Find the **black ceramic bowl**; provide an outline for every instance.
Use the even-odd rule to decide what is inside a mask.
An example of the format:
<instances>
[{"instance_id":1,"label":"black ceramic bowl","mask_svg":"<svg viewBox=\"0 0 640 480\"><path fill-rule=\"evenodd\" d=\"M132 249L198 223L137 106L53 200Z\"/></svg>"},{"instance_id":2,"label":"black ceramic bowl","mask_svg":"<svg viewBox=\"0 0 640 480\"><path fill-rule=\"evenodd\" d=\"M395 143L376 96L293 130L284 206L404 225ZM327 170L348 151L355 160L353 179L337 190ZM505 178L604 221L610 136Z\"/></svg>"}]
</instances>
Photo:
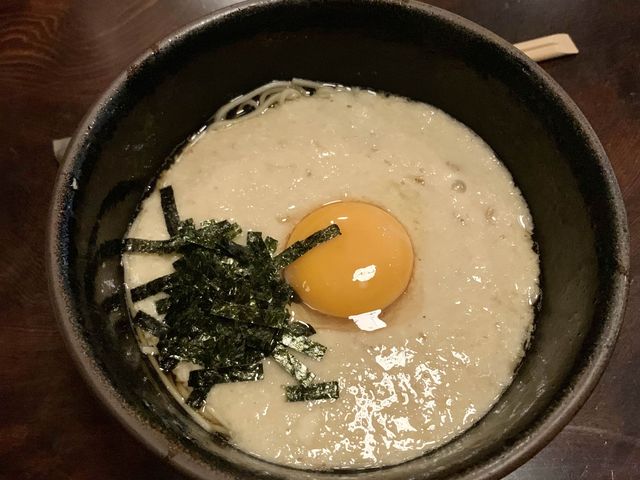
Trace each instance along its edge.
<instances>
[{"instance_id":1,"label":"black ceramic bowl","mask_svg":"<svg viewBox=\"0 0 640 480\"><path fill-rule=\"evenodd\" d=\"M603 370L620 327L627 287L628 243L624 206L610 165L592 129L571 100L542 70L494 34L444 11L413 2L330 0L326 1L278 0L244 4L216 13L180 31L156 45L120 76L87 116L73 138L55 188L50 224L48 255L53 304L69 348L86 380L123 424L154 451L198 478L334 478L495 478L507 473L535 454L566 424L586 399ZM543 296L532 344L514 382L491 412L470 430L441 449L398 466L360 472L305 472L267 463L244 454L198 427L167 393L136 346L124 309L107 314L99 304L122 280L121 267L109 254L115 240L121 239L148 184L173 149L204 124L219 105L270 80L297 77L371 88L430 103L456 117L484 138L510 170L533 214L541 259Z\"/></svg>"}]
</instances>

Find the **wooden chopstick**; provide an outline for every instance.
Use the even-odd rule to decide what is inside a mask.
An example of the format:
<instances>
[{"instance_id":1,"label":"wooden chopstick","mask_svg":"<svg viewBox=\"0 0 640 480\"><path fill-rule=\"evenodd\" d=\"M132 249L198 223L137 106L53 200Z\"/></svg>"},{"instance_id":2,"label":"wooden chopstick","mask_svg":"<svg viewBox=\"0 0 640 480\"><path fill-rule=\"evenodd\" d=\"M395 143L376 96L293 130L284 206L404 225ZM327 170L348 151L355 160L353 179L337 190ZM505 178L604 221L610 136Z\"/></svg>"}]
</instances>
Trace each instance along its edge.
<instances>
[{"instance_id":1,"label":"wooden chopstick","mask_svg":"<svg viewBox=\"0 0 640 480\"><path fill-rule=\"evenodd\" d=\"M537 62L569 55L577 54L578 50L574 42L568 34L562 33L534 39L514 44L514 46L522 51L533 60Z\"/></svg>"}]
</instances>

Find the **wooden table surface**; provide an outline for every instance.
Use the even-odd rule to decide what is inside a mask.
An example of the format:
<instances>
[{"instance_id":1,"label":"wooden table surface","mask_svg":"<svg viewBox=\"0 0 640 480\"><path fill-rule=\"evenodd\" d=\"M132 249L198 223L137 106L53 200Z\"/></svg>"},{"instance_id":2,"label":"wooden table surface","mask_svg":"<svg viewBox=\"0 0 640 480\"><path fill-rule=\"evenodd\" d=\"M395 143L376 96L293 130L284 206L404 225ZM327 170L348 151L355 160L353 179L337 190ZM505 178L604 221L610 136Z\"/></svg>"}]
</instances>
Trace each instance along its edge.
<instances>
[{"instance_id":1,"label":"wooden table surface","mask_svg":"<svg viewBox=\"0 0 640 480\"><path fill-rule=\"evenodd\" d=\"M0 479L179 479L184 477L150 453L113 419L82 381L63 344L49 304L43 256L47 208L57 168L52 152L51 139L69 136L89 106L123 68L149 45L186 23L233 1L227 0L0 0L0 471ZM464 16L492 30L512 42L558 32L570 32L581 51L580 55L544 63L544 68L566 89L589 119L601 139L620 182L627 208L632 239L632 283L625 322L613 358L594 394L570 424L536 457L507 478L511 480L592 479L640 479L640 415L636 410L640 400L640 340L638 268L640 208L640 0L437 0L432 3Z\"/></svg>"}]
</instances>

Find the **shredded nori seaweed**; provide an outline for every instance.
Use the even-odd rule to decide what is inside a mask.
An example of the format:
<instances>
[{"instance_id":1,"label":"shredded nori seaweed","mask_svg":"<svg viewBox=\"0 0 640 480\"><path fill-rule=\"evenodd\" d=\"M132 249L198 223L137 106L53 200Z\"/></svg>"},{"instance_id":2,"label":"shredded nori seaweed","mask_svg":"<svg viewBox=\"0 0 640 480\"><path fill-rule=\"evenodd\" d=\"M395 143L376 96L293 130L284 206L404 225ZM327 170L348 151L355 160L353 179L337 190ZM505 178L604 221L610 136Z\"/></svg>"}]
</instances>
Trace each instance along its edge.
<instances>
[{"instance_id":1,"label":"shredded nori seaweed","mask_svg":"<svg viewBox=\"0 0 640 480\"><path fill-rule=\"evenodd\" d=\"M271 354L272 358L286 371L295 378L302 385L306 386L312 384L315 376L307 367L290 353L286 349L282 344L278 344Z\"/></svg>"},{"instance_id":2,"label":"shredded nori seaweed","mask_svg":"<svg viewBox=\"0 0 640 480\"><path fill-rule=\"evenodd\" d=\"M152 316L148 314L143 311L139 310L133 320L133 323L157 337L163 336L167 329L167 327L164 323Z\"/></svg>"},{"instance_id":3,"label":"shredded nori seaweed","mask_svg":"<svg viewBox=\"0 0 640 480\"><path fill-rule=\"evenodd\" d=\"M304 322L300 321L293 321L287 325L286 329L289 334L295 337L300 336L306 336L306 337L314 335L317 331L312 326Z\"/></svg>"},{"instance_id":4,"label":"shredded nori seaweed","mask_svg":"<svg viewBox=\"0 0 640 480\"><path fill-rule=\"evenodd\" d=\"M158 299L155 303L156 312L161 315L166 314L168 311L171 304L171 299L170 297L166 297L164 298Z\"/></svg>"},{"instance_id":5,"label":"shredded nori seaweed","mask_svg":"<svg viewBox=\"0 0 640 480\"><path fill-rule=\"evenodd\" d=\"M164 254L177 252L181 245L172 240L146 240L133 238L129 238L124 241L124 252L129 253L143 253Z\"/></svg>"},{"instance_id":6,"label":"shredded nori seaweed","mask_svg":"<svg viewBox=\"0 0 640 480\"><path fill-rule=\"evenodd\" d=\"M169 186L164 188L160 189L160 196L162 209L167 229L170 236L174 236L178 234L180 223L179 217L175 200L174 192L172 187Z\"/></svg>"},{"instance_id":7,"label":"shredded nori seaweed","mask_svg":"<svg viewBox=\"0 0 640 480\"><path fill-rule=\"evenodd\" d=\"M139 310L133 323L158 337L158 363L164 371L171 371L180 361L189 361L204 368L190 373L189 384L193 389L186 403L199 409L205 402L208 391L214 384L238 381L254 381L263 378L262 360L270 356L296 379L305 390L287 390L287 401L336 398L337 389L313 383L315 375L293 355L287 351L287 347L319 360L325 355L326 347L307 338L315 333L313 327L301 321L292 321L288 307L294 298L294 290L284 281L282 269L316 246L341 234L338 225L332 225L292 245L276 256L277 241L259 232L247 232L246 246L233 241L242 232L238 224L225 220L204 222L196 226L192 219L180 220L172 186L160 190L162 209L170 239L164 240L124 239L123 252L149 254L180 254L180 258L173 263L175 272L134 288L130 292L133 303L163 292L167 296L156 301L156 311L165 318L161 321Z\"/></svg>"},{"instance_id":8,"label":"shredded nori seaweed","mask_svg":"<svg viewBox=\"0 0 640 480\"><path fill-rule=\"evenodd\" d=\"M304 354L316 360L321 360L326 352L327 348L323 345L304 336L294 336L288 333L284 333L281 340L282 344L294 350Z\"/></svg>"},{"instance_id":9,"label":"shredded nori seaweed","mask_svg":"<svg viewBox=\"0 0 640 480\"><path fill-rule=\"evenodd\" d=\"M300 401L307 401L333 399L337 399L339 396L339 386L337 381L329 381L331 382L315 383L308 385L295 385L285 386L285 392L287 401L293 402Z\"/></svg>"},{"instance_id":10,"label":"shredded nori seaweed","mask_svg":"<svg viewBox=\"0 0 640 480\"><path fill-rule=\"evenodd\" d=\"M136 302L144 299L150 296L166 291L170 286L172 281L175 277L173 273L165 276L157 278L147 283L131 289L130 291L132 302Z\"/></svg>"},{"instance_id":11,"label":"shredded nori seaweed","mask_svg":"<svg viewBox=\"0 0 640 480\"><path fill-rule=\"evenodd\" d=\"M318 245L334 238L340 235L340 230L337 224L333 224L317 232L316 232L305 239L295 242L274 258L277 267L283 268L294 262L297 259Z\"/></svg>"}]
</instances>

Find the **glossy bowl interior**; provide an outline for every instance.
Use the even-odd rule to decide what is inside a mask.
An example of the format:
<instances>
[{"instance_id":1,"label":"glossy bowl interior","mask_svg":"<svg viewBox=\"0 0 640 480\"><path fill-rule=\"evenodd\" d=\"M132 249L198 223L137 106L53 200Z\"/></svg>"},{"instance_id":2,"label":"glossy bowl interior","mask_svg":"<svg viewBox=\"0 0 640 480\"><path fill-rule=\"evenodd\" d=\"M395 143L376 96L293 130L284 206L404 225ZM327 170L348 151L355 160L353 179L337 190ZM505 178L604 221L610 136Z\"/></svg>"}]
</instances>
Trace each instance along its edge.
<instances>
[{"instance_id":1,"label":"glossy bowl interior","mask_svg":"<svg viewBox=\"0 0 640 480\"><path fill-rule=\"evenodd\" d=\"M603 369L618 332L626 294L628 247L625 215L618 188L601 145L577 108L549 77L501 39L474 24L443 11L412 2L330 0L322 2L279 0L246 4L214 14L159 43L132 65L90 112L73 139L55 189L50 224L48 256L52 297L63 333L83 375L118 418L147 445L181 469L201 478L370 478L493 478L508 472L539 450L572 416L589 394ZM219 105L270 80L297 77L371 88L431 103L463 122L484 138L510 170L532 211L542 267L543 298L531 347L513 383L492 411L470 430L441 449L395 467L359 472L303 472L254 459L198 427L167 393L136 346L124 308L106 314L99 303L122 283L121 266L112 256L114 243L121 239L148 184L177 145L205 124Z\"/></svg>"}]
</instances>

